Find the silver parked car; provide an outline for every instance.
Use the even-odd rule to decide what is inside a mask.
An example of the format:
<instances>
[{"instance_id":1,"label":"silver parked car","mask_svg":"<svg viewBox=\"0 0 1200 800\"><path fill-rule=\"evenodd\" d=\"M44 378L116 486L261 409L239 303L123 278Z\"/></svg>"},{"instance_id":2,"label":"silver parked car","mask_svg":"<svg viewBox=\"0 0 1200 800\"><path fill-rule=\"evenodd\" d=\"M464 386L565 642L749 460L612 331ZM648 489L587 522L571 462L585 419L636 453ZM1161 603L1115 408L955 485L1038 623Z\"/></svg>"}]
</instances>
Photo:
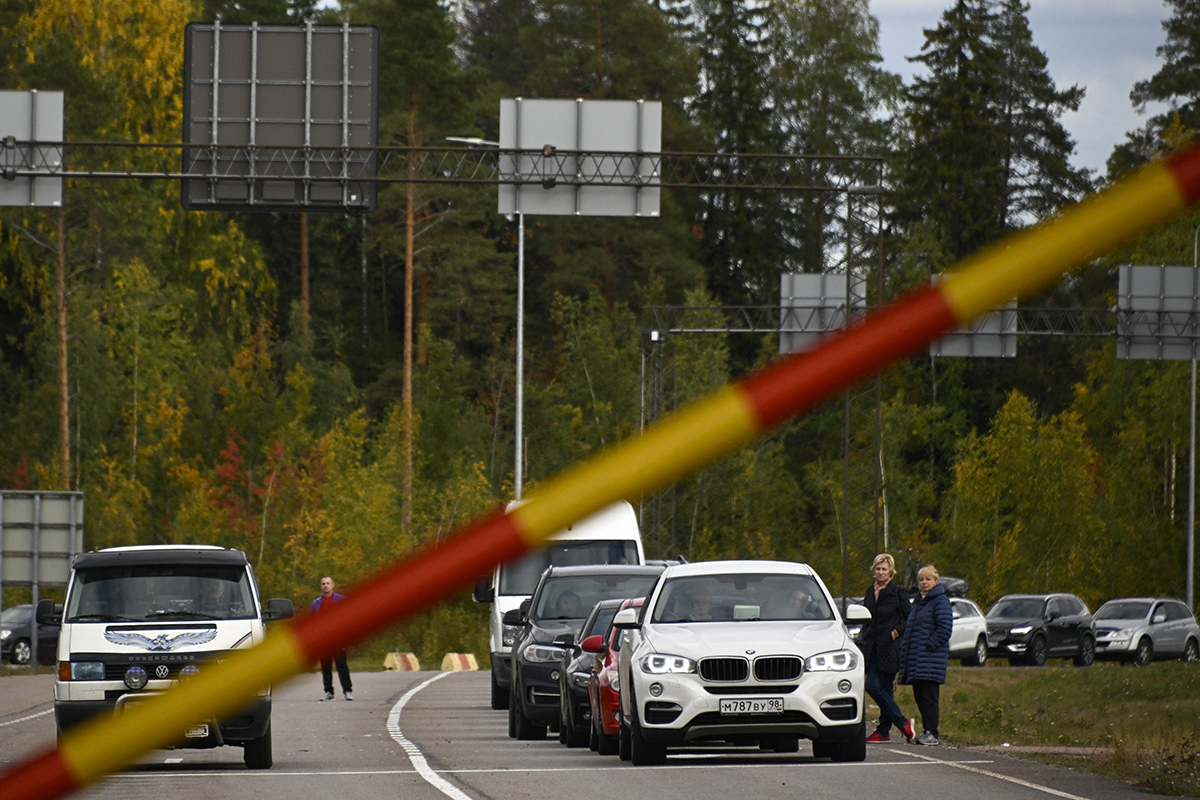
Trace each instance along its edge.
<instances>
[{"instance_id":1,"label":"silver parked car","mask_svg":"<svg viewBox=\"0 0 1200 800\"><path fill-rule=\"evenodd\" d=\"M1183 602L1170 598L1124 598L1107 601L1095 614L1097 637L1095 659L1100 660L1113 660L1132 663L1143 666L1155 659L1179 658L1187 662L1200 661L1200 627L1192 613Z\"/></svg>"},{"instance_id":2,"label":"silver parked car","mask_svg":"<svg viewBox=\"0 0 1200 800\"><path fill-rule=\"evenodd\" d=\"M972 601L965 598L955 597L950 599L953 618L953 625L950 643L949 658L960 659L962 666L986 666L988 654L988 630L987 621L979 607Z\"/></svg>"}]
</instances>

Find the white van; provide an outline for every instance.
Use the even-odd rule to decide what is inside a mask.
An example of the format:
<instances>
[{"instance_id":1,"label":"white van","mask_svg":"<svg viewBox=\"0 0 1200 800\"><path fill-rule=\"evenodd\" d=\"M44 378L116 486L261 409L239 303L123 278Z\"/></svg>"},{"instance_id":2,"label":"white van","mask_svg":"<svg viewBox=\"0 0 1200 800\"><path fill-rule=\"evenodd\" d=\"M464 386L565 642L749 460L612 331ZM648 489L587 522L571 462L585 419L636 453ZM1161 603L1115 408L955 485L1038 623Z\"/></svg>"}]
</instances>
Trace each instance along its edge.
<instances>
[{"instance_id":1,"label":"white van","mask_svg":"<svg viewBox=\"0 0 1200 800\"><path fill-rule=\"evenodd\" d=\"M504 615L530 597L543 571L550 566L570 566L614 564L645 564L643 546L635 512L627 501L619 501L553 535L546 546L515 561L497 566L488 587L487 578L479 579L473 593L474 601L492 603L489 627L489 643L491 666L491 709L508 709L511 678L511 649L514 637L521 628L502 624ZM509 512L520 503L510 502L508 508Z\"/></svg>"},{"instance_id":2,"label":"white van","mask_svg":"<svg viewBox=\"0 0 1200 800\"><path fill-rule=\"evenodd\" d=\"M75 556L63 606L46 599L39 602L36 614L39 623L60 624L54 711L59 734L95 715L118 712L128 704L177 684L179 678L205 669L205 662L231 650L249 648L263 641L266 620L291 618L293 611L291 600L270 600L264 613L251 566L242 551L202 545L165 545L108 548ZM271 694L269 686L237 715L221 721L213 719L184 730L179 747L210 748L226 745L242 746L245 765L252 770L272 767L271 724Z\"/></svg>"}]
</instances>

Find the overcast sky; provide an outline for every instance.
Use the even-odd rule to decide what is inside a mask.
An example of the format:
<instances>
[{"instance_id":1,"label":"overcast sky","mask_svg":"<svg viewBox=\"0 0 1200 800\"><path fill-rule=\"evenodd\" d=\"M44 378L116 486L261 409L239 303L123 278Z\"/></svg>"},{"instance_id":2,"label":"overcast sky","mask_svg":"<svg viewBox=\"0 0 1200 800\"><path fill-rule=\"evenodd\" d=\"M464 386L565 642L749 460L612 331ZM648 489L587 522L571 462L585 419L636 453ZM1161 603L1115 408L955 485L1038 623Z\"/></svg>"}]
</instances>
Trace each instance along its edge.
<instances>
[{"instance_id":1,"label":"overcast sky","mask_svg":"<svg viewBox=\"0 0 1200 800\"><path fill-rule=\"evenodd\" d=\"M1073 164L1103 173L1105 161L1116 144L1124 141L1124 133L1144 125L1146 117L1137 115L1128 98L1134 82L1150 78L1162 65L1154 50L1166 41L1161 24L1170 14L1161 0L1028 0L1031 7L1028 15L1034 43L1048 58L1048 70L1058 89L1078 85L1087 90L1079 111L1065 115L1061 120L1077 144ZM905 61L905 56L917 56L924 41L923 28L934 28L952 0L870 0L871 11L880 20L880 46L885 69L902 75L907 84L916 66ZM1148 112L1158 114L1162 106L1150 106Z\"/></svg>"}]
</instances>

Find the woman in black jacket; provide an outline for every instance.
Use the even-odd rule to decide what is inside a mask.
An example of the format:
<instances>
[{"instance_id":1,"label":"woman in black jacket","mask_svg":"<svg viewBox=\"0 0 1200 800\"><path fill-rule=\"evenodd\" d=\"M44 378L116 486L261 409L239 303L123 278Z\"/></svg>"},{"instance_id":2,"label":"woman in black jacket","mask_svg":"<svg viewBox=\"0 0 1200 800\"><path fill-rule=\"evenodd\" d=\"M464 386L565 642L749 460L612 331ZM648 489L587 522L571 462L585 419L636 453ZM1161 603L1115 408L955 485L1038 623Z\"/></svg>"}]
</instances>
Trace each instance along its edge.
<instances>
[{"instance_id":1,"label":"woman in black jacket","mask_svg":"<svg viewBox=\"0 0 1200 800\"><path fill-rule=\"evenodd\" d=\"M864 597L864 606L871 612L872 620L865 628L861 648L865 662L867 692L880 708L879 727L866 739L868 743L889 742L893 724L910 743L914 737L913 721L905 716L895 701L893 689L895 677L900 668L899 641L903 635L910 608L908 596L892 579L895 573L894 560L890 554L882 553L874 559L872 567L875 582L867 590Z\"/></svg>"}]
</instances>

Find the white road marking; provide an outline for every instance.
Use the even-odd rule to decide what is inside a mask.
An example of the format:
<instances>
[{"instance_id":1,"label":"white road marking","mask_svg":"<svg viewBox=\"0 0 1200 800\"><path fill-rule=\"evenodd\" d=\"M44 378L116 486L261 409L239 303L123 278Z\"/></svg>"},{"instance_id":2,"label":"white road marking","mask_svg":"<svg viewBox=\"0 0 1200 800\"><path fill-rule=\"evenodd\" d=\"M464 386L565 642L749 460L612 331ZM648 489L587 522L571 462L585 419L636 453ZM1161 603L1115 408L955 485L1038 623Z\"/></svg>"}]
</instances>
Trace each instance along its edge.
<instances>
[{"instance_id":1,"label":"white road marking","mask_svg":"<svg viewBox=\"0 0 1200 800\"><path fill-rule=\"evenodd\" d=\"M981 775L1005 781L1069 800L1089 800L1087 798L1054 789L1020 779L985 770L970 766L968 762L947 761L931 756L892 749L891 752L909 756L929 762L958 768Z\"/></svg>"},{"instance_id":2,"label":"white road marking","mask_svg":"<svg viewBox=\"0 0 1200 800\"><path fill-rule=\"evenodd\" d=\"M0 727L4 727L16 724L38 718L53 713L52 709L48 710L24 717L0 723Z\"/></svg>"},{"instance_id":3,"label":"white road marking","mask_svg":"<svg viewBox=\"0 0 1200 800\"><path fill-rule=\"evenodd\" d=\"M387 721L387 729L391 737L404 749L417 773L431 785L453 800L475 800L444 779L431 768L419 749L403 735L400 729L399 720L402 709L410 699L427 686L451 673L452 672L441 672L413 688L403 695L390 712Z\"/></svg>"}]
</instances>

